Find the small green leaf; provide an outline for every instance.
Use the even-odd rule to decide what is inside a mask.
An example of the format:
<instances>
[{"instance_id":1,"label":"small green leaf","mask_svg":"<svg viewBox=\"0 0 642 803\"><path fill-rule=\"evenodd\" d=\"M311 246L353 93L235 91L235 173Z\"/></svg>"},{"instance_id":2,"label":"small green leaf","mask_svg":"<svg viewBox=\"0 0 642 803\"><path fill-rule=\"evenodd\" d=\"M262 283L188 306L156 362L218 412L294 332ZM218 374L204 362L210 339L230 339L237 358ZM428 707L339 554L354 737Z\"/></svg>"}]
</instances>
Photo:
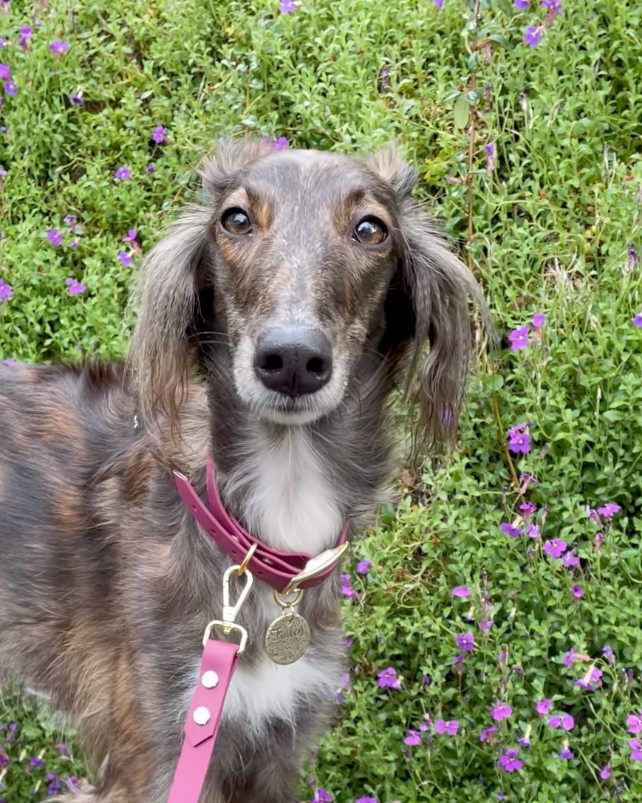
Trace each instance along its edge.
<instances>
[{"instance_id":1,"label":"small green leaf","mask_svg":"<svg viewBox=\"0 0 642 803\"><path fill-rule=\"evenodd\" d=\"M460 129L464 128L468 125L470 118L470 107L465 95L460 95L454 105L454 112L455 126Z\"/></svg>"}]
</instances>

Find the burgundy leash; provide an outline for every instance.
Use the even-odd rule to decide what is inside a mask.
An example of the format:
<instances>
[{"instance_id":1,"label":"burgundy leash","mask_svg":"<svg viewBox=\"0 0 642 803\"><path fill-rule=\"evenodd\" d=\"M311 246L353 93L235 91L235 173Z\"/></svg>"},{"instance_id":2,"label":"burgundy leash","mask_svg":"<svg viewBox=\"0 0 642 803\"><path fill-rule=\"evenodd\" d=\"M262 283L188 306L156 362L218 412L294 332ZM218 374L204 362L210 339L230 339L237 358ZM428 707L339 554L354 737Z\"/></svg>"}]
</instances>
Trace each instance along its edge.
<instances>
[{"instance_id":1,"label":"burgundy leash","mask_svg":"<svg viewBox=\"0 0 642 803\"><path fill-rule=\"evenodd\" d=\"M248 533L225 510L215 484L213 460L207 459L207 483L208 509L185 476L175 471L174 480L181 499L200 526L228 556L238 563L226 571L223 580L223 619L209 622L203 640L204 646L197 683L188 711L183 745L167 803L198 803L214 748L226 696L239 656L244 650L248 638L246 630L234 621L252 587L254 574L273 588L275 600L285 611L270 626L266 635L266 652L276 663L291 663L301 657L309 640L308 624L293 608L299 604L304 590L318 585L328 578L337 565L347 546L348 523L343 529L337 546L316 557L305 553L284 552L270 547ZM233 576L246 581L234 606L230 600L230 581ZM214 629L221 630L226 636L235 631L240 637L240 644L211 638ZM290 602L281 596L296 596Z\"/></svg>"}]
</instances>

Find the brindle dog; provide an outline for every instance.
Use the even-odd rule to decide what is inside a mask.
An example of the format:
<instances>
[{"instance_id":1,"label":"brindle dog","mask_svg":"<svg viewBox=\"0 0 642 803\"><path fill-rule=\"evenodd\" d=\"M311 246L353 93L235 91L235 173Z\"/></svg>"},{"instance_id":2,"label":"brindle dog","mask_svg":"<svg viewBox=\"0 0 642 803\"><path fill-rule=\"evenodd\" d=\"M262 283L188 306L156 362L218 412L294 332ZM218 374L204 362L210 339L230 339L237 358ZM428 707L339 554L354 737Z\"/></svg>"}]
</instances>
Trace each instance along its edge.
<instances>
[{"instance_id":1,"label":"brindle dog","mask_svg":"<svg viewBox=\"0 0 642 803\"><path fill-rule=\"evenodd\" d=\"M201 168L206 203L192 207L144 261L140 312L127 365L0 366L0 665L29 687L44 694L77 725L88 760L97 772L94 787L58 798L66 803L165 803L181 745L182 727L196 676L205 625L222 614L222 574L231 562L197 526L180 500L172 480L172 467L180 469L202 493L207 452L214 456L220 493L229 511L260 539L282 549L318 553L335 544L344 521L353 522L378 505L390 473L391 430L386 407L392 389L407 382L427 340L431 347L418 381L424 446L454 437L472 345L469 296L485 310L476 283L435 232L433 222L410 196L416 174L391 149L362 160L313 151L274 151L262 143L222 144L216 158ZM302 754L326 723L343 668L336 571L331 581L306 593L299 611L308 620L313 638L304 658L290 666L272 665L262 648L266 627L279 613L268 588L258 581L238 620L249 631L249 643L232 683L201 803L291 803Z\"/></svg>"}]
</instances>

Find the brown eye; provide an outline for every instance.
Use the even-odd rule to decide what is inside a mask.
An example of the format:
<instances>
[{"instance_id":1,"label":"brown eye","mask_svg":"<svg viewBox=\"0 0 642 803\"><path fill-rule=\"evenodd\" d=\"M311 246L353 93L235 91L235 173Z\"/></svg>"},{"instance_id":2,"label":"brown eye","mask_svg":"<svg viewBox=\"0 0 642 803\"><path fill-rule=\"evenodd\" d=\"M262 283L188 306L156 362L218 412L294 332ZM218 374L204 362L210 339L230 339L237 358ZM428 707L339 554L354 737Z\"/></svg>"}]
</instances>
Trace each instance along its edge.
<instances>
[{"instance_id":1,"label":"brown eye","mask_svg":"<svg viewBox=\"0 0 642 803\"><path fill-rule=\"evenodd\" d=\"M232 208L224 212L221 219L221 224L224 229L231 234L240 236L250 234L252 230L252 225L248 214L243 210L239 208Z\"/></svg>"},{"instance_id":2,"label":"brown eye","mask_svg":"<svg viewBox=\"0 0 642 803\"><path fill-rule=\"evenodd\" d=\"M384 223L374 217L365 217L355 226L354 235L358 242L365 245L378 245L382 243L387 239L388 233Z\"/></svg>"}]
</instances>

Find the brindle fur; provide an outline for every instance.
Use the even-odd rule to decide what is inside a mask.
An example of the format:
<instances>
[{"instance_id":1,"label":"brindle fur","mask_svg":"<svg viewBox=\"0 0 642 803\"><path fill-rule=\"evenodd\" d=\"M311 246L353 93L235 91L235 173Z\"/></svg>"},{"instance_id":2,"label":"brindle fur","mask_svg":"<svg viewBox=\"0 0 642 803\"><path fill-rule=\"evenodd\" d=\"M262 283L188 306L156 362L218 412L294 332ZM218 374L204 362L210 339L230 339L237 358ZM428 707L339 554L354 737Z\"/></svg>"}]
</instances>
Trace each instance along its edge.
<instances>
[{"instance_id":1,"label":"brindle fur","mask_svg":"<svg viewBox=\"0 0 642 803\"><path fill-rule=\"evenodd\" d=\"M139 318L128 366L0 366L0 664L31 688L44 693L78 725L85 753L96 773L95 787L59 799L100 803L165 803L180 747L182 726L206 622L222 614L221 577L230 562L200 530L179 501L170 470L178 466L202 493L206 452L211 447L225 504L241 520L256 435L278 444L288 427L258 420L260 412L242 401L233 380L235 352L242 334L291 307L312 309L348 367L348 382L339 405L304 428L325 465L345 519L354 520L377 505L389 474L390 437L385 402L392 388L405 381L426 338L432 347L421 377L425 442L436 443L453 437L472 343L466 295L481 301L474 281L436 235L430 220L410 197L415 174L391 149L362 161L318 152L274 152L258 143L223 144L216 159L202 167L206 204L192 208L146 260ZM201 803L287 803L294 799L294 786L302 753L327 722L331 709L326 690L300 699L292 721L274 718L258 730L242 718L223 722ZM309 655L323 665L341 665L337 574L321 588L307 593L300 609L313 631ZM246 247L222 237L216 225L222 209L234 204L252 208L262 234ZM358 249L347 237L357 215L373 212L386 221L392 236L385 249ZM249 646L241 661L248 666L260 660L265 623L259 611L265 591L252 596L238 618L249 631Z\"/></svg>"}]
</instances>

